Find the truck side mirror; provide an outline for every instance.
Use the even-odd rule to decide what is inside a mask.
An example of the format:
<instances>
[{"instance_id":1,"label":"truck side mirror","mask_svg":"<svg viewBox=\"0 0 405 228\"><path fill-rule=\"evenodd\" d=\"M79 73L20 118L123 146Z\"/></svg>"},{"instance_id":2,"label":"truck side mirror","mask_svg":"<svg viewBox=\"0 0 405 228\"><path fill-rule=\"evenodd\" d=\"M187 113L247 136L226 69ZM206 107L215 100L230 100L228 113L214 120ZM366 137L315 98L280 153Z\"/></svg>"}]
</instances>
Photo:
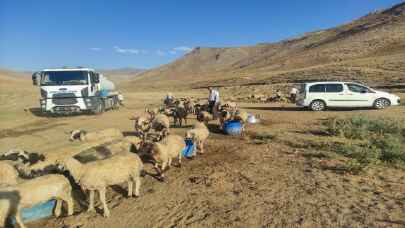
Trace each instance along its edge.
<instances>
[{"instance_id":1,"label":"truck side mirror","mask_svg":"<svg viewBox=\"0 0 405 228\"><path fill-rule=\"evenodd\" d=\"M100 81L99 74L95 74L94 77L94 81L95 83L99 83Z\"/></svg>"},{"instance_id":2,"label":"truck side mirror","mask_svg":"<svg viewBox=\"0 0 405 228\"><path fill-rule=\"evenodd\" d=\"M34 86L38 86L39 85L40 77L40 72L36 72L32 74L32 82Z\"/></svg>"}]
</instances>

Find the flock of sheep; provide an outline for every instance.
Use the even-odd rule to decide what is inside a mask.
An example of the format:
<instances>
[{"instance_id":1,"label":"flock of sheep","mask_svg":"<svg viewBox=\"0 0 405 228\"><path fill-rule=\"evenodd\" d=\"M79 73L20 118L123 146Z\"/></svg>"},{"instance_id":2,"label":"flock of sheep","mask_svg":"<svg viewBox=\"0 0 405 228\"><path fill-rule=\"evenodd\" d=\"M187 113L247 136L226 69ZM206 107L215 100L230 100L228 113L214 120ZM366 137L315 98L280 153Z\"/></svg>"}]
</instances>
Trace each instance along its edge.
<instances>
[{"instance_id":1,"label":"flock of sheep","mask_svg":"<svg viewBox=\"0 0 405 228\"><path fill-rule=\"evenodd\" d=\"M239 120L243 127L248 117L247 113L239 111L235 103L226 103L217 107L216 114L209 114L207 105L198 103L189 99L177 99L173 106L154 109L146 109L144 114L130 118L135 122L134 126L135 130L134 135L125 137L121 142L107 146L112 155L104 159L83 163L72 157L54 163L54 172L32 178L21 178L21 159L30 155L25 152L15 152L16 162L1 158L0 165L0 226L4 226L10 222L10 218L14 217L17 224L21 227L25 227L21 218L21 208L29 208L52 199L56 200L55 215L60 216L63 201L67 206L67 212L69 216L73 214L73 208L72 185L79 185L82 191L89 192L89 200L88 211L94 211L94 199L95 191L98 192L103 208L103 214L106 218L110 215L105 196L107 187L127 182L128 186L128 197L140 196L141 177L144 173L144 161L152 161L157 172L157 178L161 180L165 179L164 172L172 165L172 161L176 159L180 167L183 155L183 151L186 147L185 140L191 140L195 146L193 156L204 152L204 144L210 134L207 127L208 121L218 118L220 127L228 120ZM94 141L102 137L108 137L108 131L88 132L81 130L71 131L70 141ZM196 115L198 122L182 136L176 135L170 132L170 116L175 126L182 126L183 122L187 123L188 115ZM30 172L26 170L22 173Z\"/></svg>"}]
</instances>

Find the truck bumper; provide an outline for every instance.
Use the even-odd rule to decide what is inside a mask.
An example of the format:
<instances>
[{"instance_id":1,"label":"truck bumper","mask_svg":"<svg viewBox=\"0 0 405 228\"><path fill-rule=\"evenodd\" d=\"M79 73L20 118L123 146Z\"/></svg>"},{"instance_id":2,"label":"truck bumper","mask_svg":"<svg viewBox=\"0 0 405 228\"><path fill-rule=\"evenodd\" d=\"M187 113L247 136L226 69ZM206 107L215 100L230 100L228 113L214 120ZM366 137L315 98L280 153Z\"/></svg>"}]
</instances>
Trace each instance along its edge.
<instances>
[{"instance_id":1,"label":"truck bumper","mask_svg":"<svg viewBox=\"0 0 405 228\"><path fill-rule=\"evenodd\" d=\"M52 113L57 114L69 114L78 113L86 111L92 111L96 105L95 106L96 99L90 98L75 98L75 102L72 104L60 104L64 102L57 101L54 99L42 99L40 100L41 110L44 112Z\"/></svg>"}]
</instances>

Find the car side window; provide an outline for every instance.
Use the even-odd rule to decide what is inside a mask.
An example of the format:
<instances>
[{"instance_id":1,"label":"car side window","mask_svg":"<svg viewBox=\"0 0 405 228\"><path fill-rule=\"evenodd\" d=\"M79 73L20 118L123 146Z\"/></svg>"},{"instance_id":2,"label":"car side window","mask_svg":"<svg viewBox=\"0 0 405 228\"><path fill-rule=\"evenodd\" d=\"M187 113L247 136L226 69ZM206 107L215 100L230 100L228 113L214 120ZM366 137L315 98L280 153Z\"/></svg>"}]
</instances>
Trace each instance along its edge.
<instances>
[{"instance_id":1,"label":"car side window","mask_svg":"<svg viewBox=\"0 0 405 228\"><path fill-rule=\"evenodd\" d=\"M326 92L329 93L338 93L343 91L343 85L341 84L326 84Z\"/></svg>"},{"instance_id":2,"label":"car side window","mask_svg":"<svg viewBox=\"0 0 405 228\"><path fill-rule=\"evenodd\" d=\"M351 92L360 93L365 93L369 92L369 89L366 87L356 84L353 84L349 83L347 84L346 84L348 88Z\"/></svg>"},{"instance_id":3,"label":"car side window","mask_svg":"<svg viewBox=\"0 0 405 228\"><path fill-rule=\"evenodd\" d=\"M311 93L324 93L326 90L325 84L318 84L310 86L309 91Z\"/></svg>"}]
</instances>

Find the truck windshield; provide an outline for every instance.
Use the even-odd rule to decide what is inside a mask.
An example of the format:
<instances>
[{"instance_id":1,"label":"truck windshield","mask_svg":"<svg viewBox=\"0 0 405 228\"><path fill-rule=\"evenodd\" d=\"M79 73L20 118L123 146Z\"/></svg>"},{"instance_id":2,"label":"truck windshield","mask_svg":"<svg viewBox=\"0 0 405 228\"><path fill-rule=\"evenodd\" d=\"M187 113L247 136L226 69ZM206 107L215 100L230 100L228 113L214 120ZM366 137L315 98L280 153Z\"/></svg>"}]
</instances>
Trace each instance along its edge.
<instances>
[{"instance_id":1,"label":"truck windshield","mask_svg":"<svg viewBox=\"0 0 405 228\"><path fill-rule=\"evenodd\" d=\"M88 72L86 71L44 71L41 78L41 85L87 85L88 83Z\"/></svg>"}]
</instances>

